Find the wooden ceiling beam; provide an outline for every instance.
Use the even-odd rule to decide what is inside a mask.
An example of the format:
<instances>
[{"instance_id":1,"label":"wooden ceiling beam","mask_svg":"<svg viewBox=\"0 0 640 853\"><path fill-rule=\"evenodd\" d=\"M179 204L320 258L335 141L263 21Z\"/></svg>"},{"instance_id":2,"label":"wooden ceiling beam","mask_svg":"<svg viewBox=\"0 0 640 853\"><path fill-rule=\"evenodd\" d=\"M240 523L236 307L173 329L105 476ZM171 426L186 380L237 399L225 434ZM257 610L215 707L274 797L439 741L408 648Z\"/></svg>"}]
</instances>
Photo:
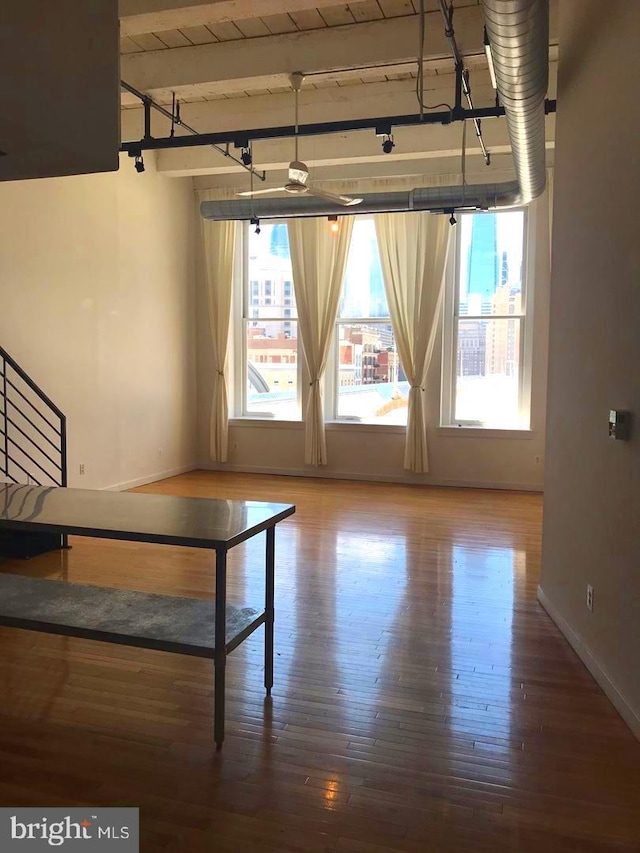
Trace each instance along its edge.
<instances>
[{"instance_id":1,"label":"wooden ceiling beam","mask_svg":"<svg viewBox=\"0 0 640 853\"><path fill-rule=\"evenodd\" d=\"M119 5L121 35L132 35L170 30L207 24L242 20L314 9L321 9L344 5L344 0L120 0Z\"/></svg>"},{"instance_id":2,"label":"wooden ceiling beam","mask_svg":"<svg viewBox=\"0 0 640 853\"><path fill-rule=\"evenodd\" d=\"M374 67L400 62L415 62L417 39L416 21L414 17L399 18L236 41L130 54L121 57L121 77L132 85L150 94L168 90L183 94L195 86L211 89L210 94L251 89L265 89L288 84L288 76L296 70L307 74L351 68ZM483 13L479 6L460 8L456 14L456 33L461 51L466 54L483 54ZM425 60L448 59L450 54L440 14L433 12L427 14Z\"/></svg>"}]
</instances>

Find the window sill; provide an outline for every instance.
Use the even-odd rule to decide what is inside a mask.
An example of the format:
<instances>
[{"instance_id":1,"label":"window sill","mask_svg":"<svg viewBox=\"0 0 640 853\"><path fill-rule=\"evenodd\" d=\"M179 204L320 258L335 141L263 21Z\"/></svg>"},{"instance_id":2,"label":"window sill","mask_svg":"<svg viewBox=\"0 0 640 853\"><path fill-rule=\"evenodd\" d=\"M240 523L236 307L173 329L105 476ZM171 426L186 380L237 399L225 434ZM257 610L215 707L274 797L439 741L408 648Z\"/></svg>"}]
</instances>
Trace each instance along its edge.
<instances>
[{"instance_id":1,"label":"window sill","mask_svg":"<svg viewBox=\"0 0 640 853\"><path fill-rule=\"evenodd\" d=\"M246 416L244 417L234 417L229 419L229 427L236 427L247 428L255 427L271 429L289 429L300 430L304 428L304 423L300 420L281 420L274 418L264 418L258 417Z\"/></svg>"},{"instance_id":2,"label":"window sill","mask_svg":"<svg viewBox=\"0 0 640 853\"><path fill-rule=\"evenodd\" d=\"M437 428L437 435L441 437L470 438L503 439L514 440L531 440L536 437L537 433L529 429L507 429L459 426L441 426Z\"/></svg>"},{"instance_id":3,"label":"window sill","mask_svg":"<svg viewBox=\"0 0 640 853\"><path fill-rule=\"evenodd\" d=\"M325 426L327 432L341 432L388 433L402 435L406 434L406 427L402 425L369 423L357 421L326 421ZM284 420L246 416L229 418L229 427L252 428L283 429L304 430L304 425L303 421Z\"/></svg>"},{"instance_id":4,"label":"window sill","mask_svg":"<svg viewBox=\"0 0 640 853\"><path fill-rule=\"evenodd\" d=\"M347 432L354 431L358 432L383 433L387 433L405 435L407 426L394 424L378 424L353 420L334 420L325 422L326 431L331 432L338 432L342 431Z\"/></svg>"}]
</instances>

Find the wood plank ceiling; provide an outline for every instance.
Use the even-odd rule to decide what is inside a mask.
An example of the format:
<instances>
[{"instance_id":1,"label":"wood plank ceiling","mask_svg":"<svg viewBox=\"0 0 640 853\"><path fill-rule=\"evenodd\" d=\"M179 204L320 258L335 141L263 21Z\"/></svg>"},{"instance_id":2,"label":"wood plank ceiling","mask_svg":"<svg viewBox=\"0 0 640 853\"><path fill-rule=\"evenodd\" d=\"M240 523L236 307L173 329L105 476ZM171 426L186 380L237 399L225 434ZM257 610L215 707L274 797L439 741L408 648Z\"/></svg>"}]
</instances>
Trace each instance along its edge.
<instances>
[{"instance_id":1,"label":"wood plank ceiling","mask_svg":"<svg viewBox=\"0 0 640 853\"><path fill-rule=\"evenodd\" d=\"M359 0L354 3L246 19L230 22L214 22L210 24L121 37L121 54L127 54L163 50L228 41L253 39L271 35L337 27L397 17L416 16L419 10L420 0ZM406 66L397 71L374 69L363 72L362 76L349 75L343 80L317 78L305 80L304 88L317 89L407 79L417 76L414 71L408 71ZM267 89L248 89L243 92L235 92L228 97L247 97L288 92L290 87L284 86ZM183 97L182 102L192 102L225 99L229 96L223 94ZM457 0L456 8L478 5L481 0ZM426 11L433 11L439 8L438 0L425 0ZM122 108L138 107L137 101L124 98ZM170 103L170 98L158 97L159 102ZM438 73L438 68L433 68L432 73Z\"/></svg>"},{"instance_id":2,"label":"wood plank ceiling","mask_svg":"<svg viewBox=\"0 0 640 853\"><path fill-rule=\"evenodd\" d=\"M383 19L417 14L419 10L419 0L358 0L358 2L323 8L246 19L233 22L217 22L206 25L122 37L121 42L121 53L127 53L158 50L226 41L256 38L270 35L332 27ZM456 7L478 5L479 0L458 0ZM428 11L437 8L437 0L427 0L425 5Z\"/></svg>"}]
</instances>

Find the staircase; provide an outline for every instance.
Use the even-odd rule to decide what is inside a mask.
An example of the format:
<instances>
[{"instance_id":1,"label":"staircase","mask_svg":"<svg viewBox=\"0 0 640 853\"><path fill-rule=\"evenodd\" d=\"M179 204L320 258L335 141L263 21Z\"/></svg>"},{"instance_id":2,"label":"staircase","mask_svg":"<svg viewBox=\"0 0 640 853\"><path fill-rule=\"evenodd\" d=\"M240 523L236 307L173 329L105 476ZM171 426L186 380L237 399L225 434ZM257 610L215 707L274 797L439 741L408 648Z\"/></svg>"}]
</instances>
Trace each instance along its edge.
<instances>
[{"instance_id":1,"label":"staircase","mask_svg":"<svg viewBox=\"0 0 640 853\"><path fill-rule=\"evenodd\" d=\"M21 499L33 501L34 493L30 486L54 487L67 485L67 452L66 417L59 409L6 351L0 346L0 480L16 484L24 484L24 488L12 493L12 500ZM66 541L58 535L46 533L28 534L15 531L0 531L0 556L25 558L66 546ZM3 508L2 486L0 484L0 519Z\"/></svg>"}]
</instances>

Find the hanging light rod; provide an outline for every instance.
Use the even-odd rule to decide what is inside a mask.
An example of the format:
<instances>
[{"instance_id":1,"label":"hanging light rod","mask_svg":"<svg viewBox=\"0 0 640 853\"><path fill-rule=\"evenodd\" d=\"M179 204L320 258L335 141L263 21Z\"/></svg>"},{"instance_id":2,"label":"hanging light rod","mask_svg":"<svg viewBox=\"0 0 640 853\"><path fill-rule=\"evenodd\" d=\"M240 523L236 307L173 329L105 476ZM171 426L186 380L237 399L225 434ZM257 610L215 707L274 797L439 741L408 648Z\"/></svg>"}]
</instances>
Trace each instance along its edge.
<instances>
[{"instance_id":1,"label":"hanging light rod","mask_svg":"<svg viewBox=\"0 0 640 853\"><path fill-rule=\"evenodd\" d=\"M151 146L147 143L155 140L151 135L151 109L155 110L171 121L171 134L170 139L177 141L196 138L201 136L198 131L183 121L180 116L180 104L176 103L174 94L174 107L171 111L157 103L149 96L136 89L125 81L120 81L121 88L138 98L142 103L144 110L144 136L142 141L122 144L120 148L120 152L127 152L129 156L136 158L136 169L142 150L148 150L165 148L171 146ZM229 143L223 143L224 147L214 142L200 144L208 144L224 156L228 158L262 181L266 181L266 171L258 171L253 168L251 154L247 155L248 143L236 146L244 150L239 158L233 155L229 149ZM175 126L183 127L192 137L175 137ZM172 147L183 147L179 144Z\"/></svg>"},{"instance_id":2,"label":"hanging light rod","mask_svg":"<svg viewBox=\"0 0 640 853\"><path fill-rule=\"evenodd\" d=\"M376 130L383 126L387 128L436 124L446 124L467 120L504 117L505 113L504 106L493 106L484 108L466 109L462 107L444 111L418 114L346 120L298 125L297 136L313 136L365 130ZM270 139L292 138L297 135L295 125L240 130L234 130L180 137L147 138L137 141L121 143L120 150L134 156L142 150L174 149L212 145L216 146L233 145L238 148L246 147L250 141ZM556 99L544 101L546 114L556 112Z\"/></svg>"},{"instance_id":3,"label":"hanging light rod","mask_svg":"<svg viewBox=\"0 0 640 853\"><path fill-rule=\"evenodd\" d=\"M453 17L453 6L447 6L446 0L440 0L440 7L445 29L445 35L449 43L455 64L456 76L456 107L460 106L461 91L465 96L469 110L475 113L469 81L469 73L464 64L464 59L458 46L452 21ZM472 117L475 131L483 156L486 165L490 166L490 155L483 140L480 121L479 117Z\"/></svg>"}]
</instances>

